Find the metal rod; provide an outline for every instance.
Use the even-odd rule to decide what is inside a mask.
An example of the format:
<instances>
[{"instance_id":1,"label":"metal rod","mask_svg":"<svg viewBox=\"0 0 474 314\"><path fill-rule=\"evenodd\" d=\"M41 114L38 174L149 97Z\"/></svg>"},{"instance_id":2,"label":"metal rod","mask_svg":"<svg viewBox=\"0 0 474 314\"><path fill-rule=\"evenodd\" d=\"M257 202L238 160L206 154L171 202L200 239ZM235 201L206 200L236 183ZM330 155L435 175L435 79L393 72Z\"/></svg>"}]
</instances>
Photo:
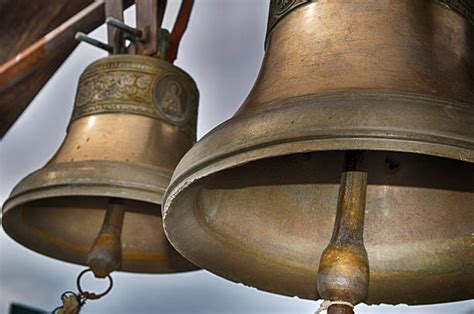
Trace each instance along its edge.
<instances>
[{"instance_id":1,"label":"metal rod","mask_svg":"<svg viewBox=\"0 0 474 314\"><path fill-rule=\"evenodd\" d=\"M111 26L107 24L107 41L108 45L112 47L113 51L112 55L113 54L121 54L125 53L125 44L124 37L121 30ZM114 18L119 21L123 21L124 1L122 0L105 0L105 17L110 17Z\"/></svg>"},{"instance_id":2,"label":"metal rod","mask_svg":"<svg viewBox=\"0 0 474 314\"><path fill-rule=\"evenodd\" d=\"M363 237L367 182L367 172L364 166L364 153L360 151L347 151L345 157L344 166L341 178L336 215L332 238L321 256L319 270L317 278L317 291L323 300L342 301L355 305L365 301L367 295L369 279L369 267L367 253L364 246ZM352 313L352 307L342 304L335 304L330 306L328 313Z\"/></svg>"},{"instance_id":3,"label":"metal rod","mask_svg":"<svg viewBox=\"0 0 474 314\"><path fill-rule=\"evenodd\" d=\"M159 49L159 35L167 2L166 0L141 0L136 2L136 27L141 30L146 30L146 40L140 40L135 42L136 53L142 55L147 55L151 56L156 54Z\"/></svg>"},{"instance_id":4,"label":"metal rod","mask_svg":"<svg viewBox=\"0 0 474 314\"><path fill-rule=\"evenodd\" d=\"M160 29L159 34L159 42L158 46L157 57L161 59L165 59L168 53L168 51L170 47L170 43L169 39L170 37L170 33L165 29Z\"/></svg>"},{"instance_id":5,"label":"metal rod","mask_svg":"<svg viewBox=\"0 0 474 314\"><path fill-rule=\"evenodd\" d=\"M109 45L93 38L81 32L77 32L75 36L75 39L79 41L85 42L96 47L104 50L110 53L114 52L113 51L113 48Z\"/></svg>"},{"instance_id":6,"label":"metal rod","mask_svg":"<svg viewBox=\"0 0 474 314\"><path fill-rule=\"evenodd\" d=\"M109 275L112 271L117 270L120 266L122 258L121 246L121 237L125 210L120 199L111 199L108 204L104 219L103 224L99 233L93 244L92 248L88 256L87 263L90 267L96 277L103 278Z\"/></svg>"},{"instance_id":7,"label":"metal rod","mask_svg":"<svg viewBox=\"0 0 474 314\"><path fill-rule=\"evenodd\" d=\"M119 29L123 31L128 34L133 35L131 36L135 37L140 40L146 40L144 31L130 26L112 17L108 17L106 20L106 23L111 26Z\"/></svg>"}]
</instances>

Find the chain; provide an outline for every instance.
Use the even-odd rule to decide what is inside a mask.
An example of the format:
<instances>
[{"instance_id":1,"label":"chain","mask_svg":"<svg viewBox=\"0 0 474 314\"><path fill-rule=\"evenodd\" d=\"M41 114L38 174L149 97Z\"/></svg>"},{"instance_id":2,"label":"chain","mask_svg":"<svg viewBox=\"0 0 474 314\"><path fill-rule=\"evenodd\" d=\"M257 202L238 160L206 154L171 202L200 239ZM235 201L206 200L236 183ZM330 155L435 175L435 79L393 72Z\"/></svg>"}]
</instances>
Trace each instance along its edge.
<instances>
[{"instance_id":1,"label":"chain","mask_svg":"<svg viewBox=\"0 0 474 314\"><path fill-rule=\"evenodd\" d=\"M109 275L106 277L109 281L109 285L106 290L100 293L86 291L82 288L81 284L81 280L83 276L87 273L92 271L89 267L81 272L78 276L76 280L76 284L78 292L67 291L62 294L60 298L63 304L52 311L52 314L78 314L81 308L83 307L87 300L97 300L108 294L111 290L113 286L113 281L111 276Z\"/></svg>"}]
</instances>

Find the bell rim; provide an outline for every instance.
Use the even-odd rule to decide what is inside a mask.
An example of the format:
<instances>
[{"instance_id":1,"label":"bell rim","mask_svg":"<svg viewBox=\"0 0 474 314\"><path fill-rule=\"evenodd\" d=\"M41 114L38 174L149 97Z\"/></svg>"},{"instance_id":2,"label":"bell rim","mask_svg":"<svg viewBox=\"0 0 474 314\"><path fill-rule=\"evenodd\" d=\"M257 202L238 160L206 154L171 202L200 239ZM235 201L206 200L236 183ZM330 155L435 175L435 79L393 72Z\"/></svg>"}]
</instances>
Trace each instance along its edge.
<instances>
[{"instance_id":1,"label":"bell rim","mask_svg":"<svg viewBox=\"0 0 474 314\"><path fill-rule=\"evenodd\" d=\"M50 164L33 172L17 183L2 207L2 211L4 215L12 209L23 204L43 198L34 194L41 193L48 198L62 196L103 196L116 197L147 202L160 205L162 204L162 198L166 185L164 181L169 180L171 173L165 169L149 166L132 164L128 165L125 162L105 160L86 160L82 161L65 162ZM120 169L124 166L145 175L151 173L162 181L147 185L151 188L141 185L132 186L120 184L120 180L119 176L101 176L101 178L114 180L115 184L84 179L77 181L82 175L77 175L71 179L63 178L47 183L41 180L58 172L66 170L70 172L74 172L81 168L85 168L90 171L99 168ZM140 197L125 193L124 188L131 189L137 192L141 192ZM63 188L71 185L74 185L74 190L64 190ZM34 182L38 177L40 182ZM42 186L33 186L38 183ZM104 191L112 191L110 194ZM104 186L104 190L99 188Z\"/></svg>"},{"instance_id":2,"label":"bell rim","mask_svg":"<svg viewBox=\"0 0 474 314\"><path fill-rule=\"evenodd\" d=\"M117 166L124 167L124 162L97 160L91 161L78 161L67 163L49 164L25 177L17 184L4 204L3 209L2 225L6 233L13 239L29 249L46 256L75 264L86 265L86 261L80 261L65 254L60 250L48 249L37 245L31 241L26 240L27 236L22 234L21 229L24 227L18 227L14 225L17 217L25 211L22 207L40 200L46 200L64 197L75 197L79 196L107 198L114 197L154 204L161 205L164 187L153 190L148 190L140 187L134 188L117 185L94 183L90 181L76 184L72 187L70 182L63 182L34 188L28 187L28 181L38 176L45 177L55 171L60 171L64 168L79 167L93 168L106 165L112 167ZM118 271L138 273L170 273L194 271L200 269L176 252L171 252L167 258L169 262L165 263L137 261L128 261L122 265ZM169 182L170 172L159 168L140 165L127 165L139 170L142 174L153 172L162 179Z\"/></svg>"},{"instance_id":3,"label":"bell rim","mask_svg":"<svg viewBox=\"0 0 474 314\"><path fill-rule=\"evenodd\" d=\"M317 129L312 135L311 130L303 136L294 136L295 133L301 133L301 127L296 127L294 132L285 138L278 138L272 134L258 142L254 141L249 145L242 145L236 148L235 142L226 139L220 141L229 143L230 147L224 151L219 145L209 145L208 142L212 142L226 130L232 127L236 130L246 130L264 115L269 115L271 119L279 115L287 118L288 112L298 115L298 108L289 106L288 102L303 102L312 98L329 102L339 99L340 92L335 92L303 96L269 103L243 113L239 110L233 117L225 121L213 129L199 140L183 157L178 164L164 195L164 215L167 209L166 201L174 190L180 190L182 185L189 181L194 181L200 178L225 169L236 167L245 163L274 156L280 156L298 153L339 150L365 150L403 152L427 155L474 163L474 128L471 136L464 134L464 138L454 138L452 133L442 136L433 136L429 134L417 139L409 139L410 132L396 134L391 136L381 133L373 135L367 134L362 134L356 137L350 134L333 135L319 134ZM474 110L473 105L439 97L403 92L363 90L353 90L346 93L341 97L350 99L358 96L379 98L388 96L395 100L399 99L419 102L422 107L435 108L439 111L458 110L468 115L460 115L455 119L451 118L452 113L443 112L448 123L456 124L458 118L466 120L462 122L473 124L469 121L474 119ZM236 135L231 132L231 137L237 137L241 134ZM277 153L272 156L269 149ZM440 126L436 123L432 128ZM254 121L247 122L254 117ZM197 151L201 149L206 153ZM207 149L202 149L205 144ZM273 110L272 106L278 107ZM299 144L297 148L295 142Z\"/></svg>"},{"instance_id":4,"label":"bell rim","mask_svg":"<svg viewBox=\"0 0 474 314\"><path fill-rule=\"evenodd\" d=\"M122 272L145 274L158 274L181 273L201 270L201 268L188 260L176 251L174 253L168 255L167 259L169 260L168 264L152 261L147 263L142 261L124 261L117 271ZM87 266L86 258L79 260L61 252L58 253L55 249L46 249L37 245L33 244L29 241L25 240L25 236L22 236L18 231L12 231L11 220L20 215L22 211L13 212L12 210L3 215L2 220L2 226L9 237L26 248L32 251L47 257L64 262L79 265Z\"/></svg>"}]
</instances>

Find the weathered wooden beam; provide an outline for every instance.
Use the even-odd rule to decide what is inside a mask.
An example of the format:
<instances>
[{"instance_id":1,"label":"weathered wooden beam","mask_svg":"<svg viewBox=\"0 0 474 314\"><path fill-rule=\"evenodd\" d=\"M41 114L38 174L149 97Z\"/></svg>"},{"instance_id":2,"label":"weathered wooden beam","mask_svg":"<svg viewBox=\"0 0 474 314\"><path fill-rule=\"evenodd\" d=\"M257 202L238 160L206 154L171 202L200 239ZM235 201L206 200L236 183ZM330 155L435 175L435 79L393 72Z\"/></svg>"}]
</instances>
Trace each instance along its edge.
<instances>
[{"instance_id":1,"label":"weathered wooden beam","mask_svg":"<svg viewBox=\"0 0 474 314\"><path fill-rule=\"evenodd\" d=\"M36 95L78 44L74 37L75 33L79 31L88 33L104 23L105 17L104 0L86 1L91 4L83 9L77 4L76 14L68 19L25 49L0 66L0 139L6 133ZM46 7L54 4L61 3L70 10L74 3L79 3L81 0L57 0L55 1L38 1ZM125 1L125 8L131 5L134 1ZM27 32L29 28L20 28L20 32ZM26 1L30 3L36 3L36 1ZM22 0L18 3L26 2ZM35 23L34 19L31 23Z\"/></svg>"},{"instance_id":2,"label":"weathered wooden beam","mask_svg":"<svg viewBox=\"0 0 474 314\"><path fill-rule=\"evenodd\" d=\"M0 36L0 78L0 136L1 138L21 114L37 93L67 57L74 47L48 53L44 49L40 49L40 42L45 42L45 35L51 33L56 28L92 2L92 0L59 0L51 1L41 0L37 1L21 0L16 1L0 0L0 28L3 32ZM24 58L29 54L23 54L23 58L17 55L26 49L31 54L28 58ZM23 73L26 64L29 64L30 69L27 73ZM29 48L33 45L36 49ZM46 55L48 59L44 62Z\"/></svg>"}]
</instances>

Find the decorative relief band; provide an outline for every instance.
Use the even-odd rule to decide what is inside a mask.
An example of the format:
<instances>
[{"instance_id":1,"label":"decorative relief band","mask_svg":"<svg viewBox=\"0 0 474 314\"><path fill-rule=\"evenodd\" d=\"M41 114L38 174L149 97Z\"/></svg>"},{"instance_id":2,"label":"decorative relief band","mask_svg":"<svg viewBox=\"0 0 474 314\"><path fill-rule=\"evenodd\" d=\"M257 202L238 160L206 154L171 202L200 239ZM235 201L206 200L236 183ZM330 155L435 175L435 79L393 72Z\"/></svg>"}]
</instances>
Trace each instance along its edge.
<instances>
[{"instance_id":1,"label":"decorative relief band","mask_svg":"<svg viewBox=\"0 0 474 314\"><path fill-rule=\"evenodd\" d=\"M474 0L434 0L444 6L445 6L463 16L470 22L470 24L474 25Z\"/></svg>"},{"instance_id":2,"label":"decorative relief band","mask_svg":"<svg viewBox=\"0 0 474 314\"><path fill-rule=\"evenodd\" d=\"M181 127L194 136L196 132L198 97L198 92L194 82L188 75L170 64L150 57L117 55L105 58L89 66L80 77L72 120L88 115L107 113L126 113L142 115L162 120Z\"/></svg>"},{"instance_id":3,"label":"decorative relief band","mask_svg":"<svg viewBox=\"0 0 474 314\"><path fill-rule=\"evenodd\" d=\"M312 0L271 0L270 3L269 15L267 29L267 36L273 28L284 16L297 7L303 4L310 2Z\"/></svg>"}]
</instances>

